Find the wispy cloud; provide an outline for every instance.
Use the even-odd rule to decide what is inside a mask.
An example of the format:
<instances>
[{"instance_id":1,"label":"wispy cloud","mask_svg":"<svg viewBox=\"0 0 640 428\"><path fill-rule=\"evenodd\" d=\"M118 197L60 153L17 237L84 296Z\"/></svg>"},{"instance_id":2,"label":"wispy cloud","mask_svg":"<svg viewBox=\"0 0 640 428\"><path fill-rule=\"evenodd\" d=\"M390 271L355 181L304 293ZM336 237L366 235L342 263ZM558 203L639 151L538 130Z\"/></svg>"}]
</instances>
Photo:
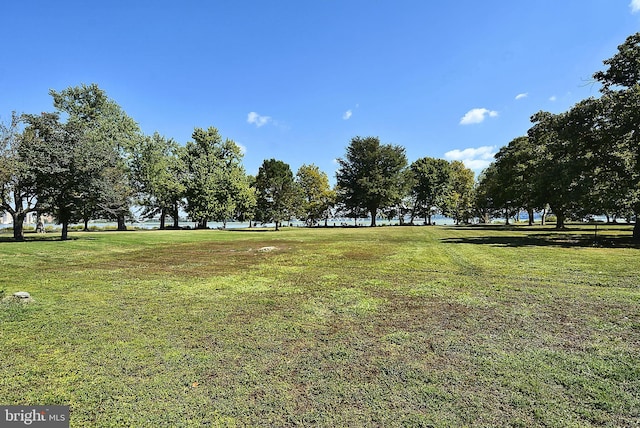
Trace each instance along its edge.
<instances>
[{"instance_id":1,"label":"wispy cloud","mask_svg":"<svg viewBox=\"0 0 640 428\"><path fill-rule=\"evenodd\" d=\"M257 128L263 126L268 123L272 120L271 117L267 116L263 116L255 112L249 112L247 118L247 122L250 124L255 124Z\"/></svg>"},{"instance_id":2,"label":"wispy cloud","mask_svg":"<svg viewBox=\"0 0 640 428\"><path fill-rule=\"evenodd\" d=\"M347 120L350 119L353 113L351 109L349 109L342 115L343 120Z\"/></svg>"},{"instance_id":3,"label":"wispy cloud","mask_svg":"<svg viewBox=\"0 0 640 428\"><path fill-rule=\"evenodd\" d=\"M479 172L488 166L494 159L496 151L496 146L482 146L475 148L457 149L449 151L444 154L445 158L449 160L458 160L463 162L466 167L475 171Z\"/></svg>"},{"instance_id":4,"label":"wispy cloud","mask_svg":"<svg viewBox=\"0 0 640 428\"><path fill-rule=\"evenodd\" d=\"M629 5L630 8L632 13L636 13L640 11L640 0L632 0Z\"/></svg>"},{"instance_id":5,"label":"wispy cloud","mask_svg":"<svg viewBox=\"0 0 640 428\"><path fill-rule=\"evenodd\" d=\"M557 100L557 96L554 95L550 97L549 100L550 101L555 102Z\"/></svg>"},{"instance_id":6,"label":"wispy cloud","mask_svg":"<svg viewBox=\"0 0 640 428\"><path fill-rule=\"evenodd\" d=\"M460 121L460 125L464 125L477 124L481 123L488 117L497 117L499 112L494 111L484 108L474 108L465 114Z\"/></svg>"},{"instance_id":7,"label":"wispy cloud","mask_svg":"<svg viewBox=\"0 0 640 428\"><path fill-rule=\"evenodd\" d=\"M528 97L528 93L521 93L517 95L516 94L515 100L518 100L523 99L527 97Z\"/></svg>"},{"instance_id":8,"label":"wispy cloud","mask_svg":"<svg viewBox=\"0 0 640 428\"><path fill-rule=\"evenodd\" d=\"M243 155L247 153L247 147L242 144L236 142L236 144L240 149L240 150Z\"/></svg>"}]
</instances>

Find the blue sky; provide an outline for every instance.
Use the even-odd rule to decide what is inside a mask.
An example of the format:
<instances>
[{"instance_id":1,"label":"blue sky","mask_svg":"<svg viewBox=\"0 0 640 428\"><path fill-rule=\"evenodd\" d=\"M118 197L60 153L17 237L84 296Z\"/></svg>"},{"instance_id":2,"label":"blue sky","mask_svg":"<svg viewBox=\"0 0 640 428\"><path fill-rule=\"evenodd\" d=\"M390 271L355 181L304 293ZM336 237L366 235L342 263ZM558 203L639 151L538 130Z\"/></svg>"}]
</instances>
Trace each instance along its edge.
<instances>
[{"instance_id":1,"label":"blue sky","mask_svg":"<svg viewBox=\"0 0 640 428\"><path fill-rule=\"evenodd\" d=\"M640 0L547 0L527 1L328 0L162 1L7 1L2 10L0 76L0 120L8 120L12 111L35 113L53 110L49 89L59 90L82 83L96 83L150 134L156 131L185 144L195 127L217 126L222 135L245 147L244 166L254 175L264 159L277 158L290 164L294 173L301 164L315 163L334 180L337 158L343 156L352 136L378 136L382 142L405 146L410 162L424 156L462 160L477 173L490 161L493 153L512 139L526 133L531 115L540 110L563 112L585 97L599 95L591 76L628 36L640 30Z\"/></svg>"}]
</instances>

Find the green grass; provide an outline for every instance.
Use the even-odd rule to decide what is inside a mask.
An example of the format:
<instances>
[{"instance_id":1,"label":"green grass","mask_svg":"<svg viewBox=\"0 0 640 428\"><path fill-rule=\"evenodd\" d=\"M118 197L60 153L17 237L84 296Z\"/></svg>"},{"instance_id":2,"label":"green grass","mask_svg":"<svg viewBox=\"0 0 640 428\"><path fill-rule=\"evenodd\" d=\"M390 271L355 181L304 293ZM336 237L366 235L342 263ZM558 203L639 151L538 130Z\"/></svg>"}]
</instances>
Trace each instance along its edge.
<instances>
[{"instance_id":1,"label":"green grass","mask_svg":"<svg viewBox=\"0 0 640 428\"><path fill-rule=\"evenodd\" d=\"M638 426L640 422L640 251L629 239L629 226L599 226L597 243L591 226L574 226L564 233L541 227L435 227L288 229L280 231L160 231L71 233L72 240L63 242L29 233L26 242L14 243L0 236L0 291L29 291L36 302L30 304L0 303L0 404L58 404L71 406L71 426L155 427L204 426L558 426ZM266 246L277 247L273 252L257 251Z\"/></svg>"}]
</instances>

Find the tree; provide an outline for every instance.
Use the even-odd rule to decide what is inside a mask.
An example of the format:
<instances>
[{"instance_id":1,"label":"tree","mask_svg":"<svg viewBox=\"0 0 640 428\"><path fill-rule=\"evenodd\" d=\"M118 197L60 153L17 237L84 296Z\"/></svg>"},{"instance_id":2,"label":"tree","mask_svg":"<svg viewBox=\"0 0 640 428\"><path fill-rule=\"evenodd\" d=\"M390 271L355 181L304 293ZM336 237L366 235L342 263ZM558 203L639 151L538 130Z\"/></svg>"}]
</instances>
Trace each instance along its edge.
<instances>
[{"instance_id":1,"label":"tree","mask_svg":"<svg viewBox=\"0 0 640 428\"><path fill-rule=\"evenodd\" d=\"M377 137L354 137L348 147L345 158L338 159L339 168L337 174L338 197L345 206L346 210L356 212L360 210L367 210L371 218L371 226L375 226L378 210L397 205L404 195L405 189L403 171L407 164L405 149L401 147L388 144L382 145Z\"/></svg>"},{"instance_id":2,"label":"tree","mask_svg":"<svg viewBox=\"0 0 640 428\"><path fill-rule=\"evenodd\" d=\"M542 203L536 203L535 192L536 174L541 171L537 164L540 154L536 147L530 143L528 136L514 138L508 145L501 148L495 156L495 160L485 171L478 184L479 196L489 198L488 208L502 210L505 217L506 224L509 224L509 218L524 209L528 212L529 225L533 225L533 217L535 209L540 208Z\"/></svg>"},{"instance_id":3,"label":"tree","mask_svg":"<svg viewBox=\"0 0 640 428\"><path fill-rule=\"evenodd\" d=\"M605 168L617 193L624 195L624 208L632 210L635 216L635 225L633 231L633 238L640 241L640 134L638 130L640 126L640 33L635 33L627 38L624 43L618 46L618 52L612 57L604 61L607 70L596 72L593 77L603 85L601 90L606 120L606 124L602 127L608 136L603 145L607 153L614 155Z\"/></svg>"},{"instance_id":4,"label":"tree","mask_svg":"<svg viewBox=\"0 0 640 428\"><path fill-rule=\"evenodd\" d=\"M221 221L226 225L226 221L234 216L238 202L241 198L245 198L248 191L248 182L243 168L241 164L242 154L240 147L233 141L228 139L224 141L215 127L210 127L206 130L196 127L192 135L193 141L186 144L183 158L186 168L185 180L184 184L187 202L186 211L193 220L197 222L198 227L205 228L208 220Z\"/></svg>"},{"instance_id":5,"label":"tree","mask_svg":"<svg viewBox=\"0 0 640 428\"><path fill-rule=\"evenodd\" d=\"M413 222L414 217L419 215L425 217L425 222L430 225L432 216L436 210L442 211L445 206L445 202L450 190L452 174L451 165L445 160L425 157L415 161L411 164L409 169L412 183L410 193L412 202L411 215L411 222Z\"/></svg>"},{"instance_id":6,"label":"tree","mask_svg":"<svg viewBox=\"0 0 640 428\"><path fill-rule=\"evenodd\" d=\"M501 207L497 207L494 201L496 194L500 191L497 168L495 162L493 162L480 173L475 189L474 196L474 203L475 213L482 223L489 223L492 219L500 216L502 211Z\"/></svg>"},{"instance_id":7,"label":"tree","mask_svg":"<svg viewBox=\"0 0 640 428\"><path fill-rule=\"evenodd\" d=\"M38 204L35 181L31 166L28 162L30 158L22 155L32 150L27 145L29 141L20 130L20 118L14 111L9 124L0 123L0 208L11 215L13 222L13 238L18 241L24 240L23 227L27 214L38 211Z\"/></svg>"},{"instance_id":8,"label":"tree","mask_svg":"<svg viewBox=\"0 0 640 428\"><path fill-rule=\"evenodd\" d=\"M100 216L116 220L118 224L118 230L126 230L125 218L130 216L130 208L134 191L131 183L130 162L134 146L140 137L138 125L112 100L96 84L86 85L82 84L75 87L70 87L58 92L51 89L50 94L53 98L54 106L58 111L68 116L66 126L75 128L74 135L83 140L83 145L97 149L105 157L101 172L85 182L84 197L79 202L79 210L86 224L91 216Z\"/></svg>"},{"instance_id":9,"label":"tree","mask_svg":"<svg viewBox=\"0 0 640 428\"><path fill-rule=\"evenodd\" d=\"M330 188L329 183L328 176L315 165L308 165L304 164L298 170L296 174L296 181L303 195L302 215L306 223L310 226L316 223L321 219L325 219L325 227L330 210L334 203L335 199L335 192Z\"/></svg>"},{"instance_id":10,"label":"tree","mask_svg":"<svg viewBox=\"0 0 640 428\"><path fill-rule=\"evenodd\" d=\"M564 229L567 218L574 216L584 216L598 209L592 201L596 176L606 154L602 152L600 144L601 140L601 103L598 99L589 98L578 103L568 112L557 114L539 112L532 117L533 126L528 130L530 142L538 147L536 166L535 197L537 204L547 202L557 218L556 229Z\"/></svg>"},{"instance_id":11,"label":"tree","mask_svg":"<svg viewBox=\"0 0 640 428\"><path fill-rule=\"evenodd\" d=\"M473 171L465 167L461 161L453 161L450 163L451 173L451 190L448 195L445 205L445 214L454 219L456 224L464 223L468 223L472 215L474 183L474 175Z\"/></svg>"},{"instance_id":12,"label":"tree","mask_svg":"<svg viewBox=\"0 0 640 428\"><path fill-rule=\"evenodd\" d=\"M248 221L250 229L252 226L252 222L256 215L257 197L257 193L255 185L256 181L255 177L248 175L244 177L245 184L242 187L237 199L236 208L234 219L240 221Z\"/></svg>"},{"instance_id":13,"label":"tree","mask_svg":"<svg viewBox=\"0 0 640 428\"><path fill-rule=\"evenodd\" d=\"M299 193L289 165L279 160L272 159L263 161L256 178L257 204L256 211L257 219L263 223L270 222L274 222L277 231L283 220L288 220L296 210L296 204Z\"/></svg>"},{"instance_id":14,"label":"tree","mask_svg":"<svg viewBox=\"0 0 640 428\"><path fill-rule=\"evenodd\" d=\"M183 162L182 149L173 139L167 139L156 132L152 136L143 138L133 152L132 169L135 180L138 195L138 201L144 208L141 216L148 218L158 215L160 216L160 229L165 229L165 216L172 216L174 229L178 227L179 211L185 191L185 186L183 180L185 166Z\"/></svg>"},{"instance_id":15,"label":"tree","mask_svg":"<svg viewBox=\"0 0 640 428\"><path fill-rule=\"evenodd\" d=\"M110 150L104 145L94 146L85 136L83 130L73 122L60 123L58 113L43 113L39 115L25 115L26 124L25 135L29 142L24 146L26 150L21 154L29 165L34 178L37 197L42 209L53 214L62 227L61 239L68 239L68 227L69 223L80 219L79 207L84 199L88 198L87 189L96 187L86 185L100 177L103 171L108 166Z\"/></svg>"}]
</instances>

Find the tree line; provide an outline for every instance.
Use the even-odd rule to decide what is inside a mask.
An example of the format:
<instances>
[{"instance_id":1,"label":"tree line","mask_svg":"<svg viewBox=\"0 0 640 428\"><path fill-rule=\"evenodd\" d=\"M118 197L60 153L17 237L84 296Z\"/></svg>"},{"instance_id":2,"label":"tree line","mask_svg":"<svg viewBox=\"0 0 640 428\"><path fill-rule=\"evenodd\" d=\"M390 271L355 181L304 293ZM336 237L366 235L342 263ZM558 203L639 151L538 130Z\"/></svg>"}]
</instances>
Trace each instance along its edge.
<instances>
[{"instance_id":1,"label":"tree line","mask_svg":"<svg viewBox=\"0 0 640 428\"><path fill-rule=\"evenodd\" d=\"M12 216L14 239L24 239L23 223L28 212L50 213L62 227L62 239L68 239L68 224L106 218L115 221L123 231L134 207L140 208L143 219L159 216L162 230L168 216L176 229L181 211L201 228L209 222L245 221L250 223L274 223L277 230L283 222L298 218L309 225L326 224L330 217L369 218L374 227L379 216L412 224L418 220L430 225L434 214L450 216L458 223L468 223L473 217L485 222L497 217L508 219L524 209L532 223L534 212L550 209L557 218L556 227L563 228L566 220L602 214L610 218L636 218L640 210L640 128L640 33L630 36L612 58L604 61L608 69L594 74L594 82L602 83L601 97L582 100L566 113L537 112L531 119L533 124L526 135L515 139L498 151L494 162L474 181L474 173L461 162L424 157L409 164L402 146L381 143L377 137L354 137L339 160L335 187L330 187L328 176L313 164L301 166L295 175L287 163L273 159L264 160L256 176L247 175L242 164L242 149L232 140L223 138L215 127L193 129L192 140L183 145L158 133L144 136L135 122L95 84L72 87L59 91L50 90L55 112L13 115L9 123L0 123L0 160L1 208ZM633 237L640 239L640 227L636 220Z\"/></svg>"},{"instance_id":2,"label":"tree line","mask_svg":"<svg viewBox=\"0 0 640 428\"><path fill-rule=\"evenodd\" d=\"M144 136L135 121L96 84L81 85L58 91L50 90L55 111L38 114L13 114L10 123L1 125L0 167L1 209L12 215L14 239L24 240L24 221L30 212L51 214L61 226L61 239L67 239L69 224L83 223L87 230L89 220L105 219L117 222L118 230L126 230L126 221L132 217L132 208L137 207L142 218L159 217L161 230L166 227L165 218L173 219L171 227L177 228L180 214L184 213L202 229L210 222L248 221L251 226L256 223L274 223L277 230L285 220L299 219L310 225L326 224L330 217L370 218L373 226L379 214L389 218L424 218L429 222L435 211L450 215L460 221L467 221L471 214L473 172L457 161L450 163L441 159L423 158L408 166L403 147L380 143L377 137L353 138L343 159L338 159L337 185L331 188L327 174L314 165L302 165L294 175L289 165L277 159L264 160L256 176L247 175L242 164L243 150L232 140L223 138L215 127L193 129L192 141L182 144L156 133Z\"/></svg>"},{"instance_id":3,"label":"tree line","mask_svg":"<svg viewBox=\"0 0 640 428\"><path fill-rule=\"evenodd\" d=\"M531 222L534 212L549 208L557 217L556 228L564 228L567 219L587 218L591 216L604 216L611 221L618 219L636 220L632 237L640 240L640 224L637 220L640 207L640 32L628 37L614 56L604 61L607 70L597 72L593 75L594 83L601 83L600 96L581 100L569 110L558 114L541 111L531 116L532 126L525 136L516 138L498 152L493 163L481 174L476 190L476 205L484 218L510 217L521 209L528 211Z\"/></svg>"}]
</instances>

